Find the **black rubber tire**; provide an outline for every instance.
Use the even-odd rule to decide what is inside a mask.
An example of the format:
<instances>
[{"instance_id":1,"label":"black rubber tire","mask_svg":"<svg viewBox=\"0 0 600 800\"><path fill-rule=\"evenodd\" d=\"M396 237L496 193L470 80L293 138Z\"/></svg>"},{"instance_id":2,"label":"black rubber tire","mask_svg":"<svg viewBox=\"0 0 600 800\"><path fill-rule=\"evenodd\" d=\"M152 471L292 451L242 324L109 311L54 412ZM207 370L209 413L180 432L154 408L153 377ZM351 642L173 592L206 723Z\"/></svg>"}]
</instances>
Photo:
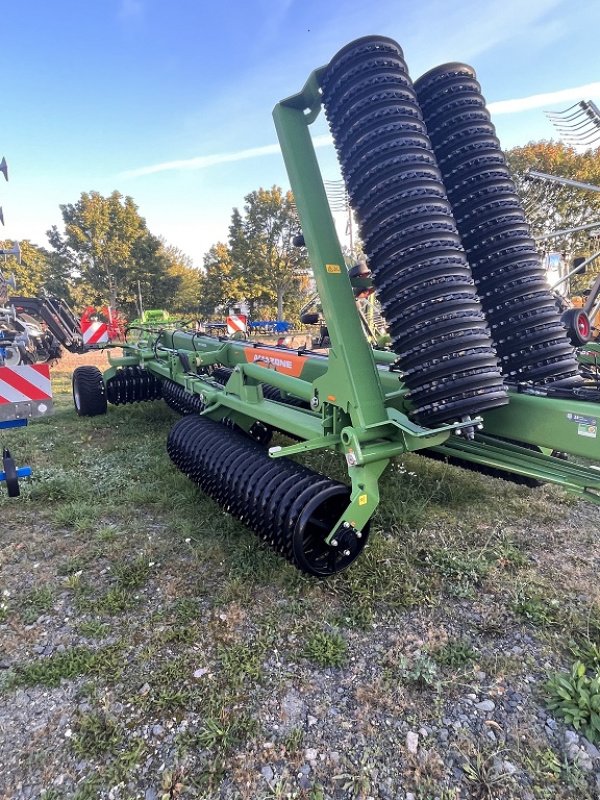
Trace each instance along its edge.
<instances>
[{"instance_id":1,"label":"black rubber tire","mask_svg":"<svg viewBox=\"0 0 600 800\"><path fill-rule=\"evenodd\" d=\"M73 398L76 411L79 416L97 416L107 413L107 400L105 383L101 372L96 366L82 366L75 369L73 376Z\"/></svg>"},{"instance_id":2,"label":"black rubber tire","mask_svg":"<svg viewBox=\"0 0 600 800\"><path fill-rule=\"evenodd\" d=\"M9 451L5 449L3 456L3 470L5 474L5 480L8 496L12 498L20 496L20 490L15 463L11 456Z\"/></svg>"},{"instance_id":3,"label":"black rubber tire","mask_svg":"<svg viewBox=\"0 0 600 800\"><path fill-rule=\"evenodd\" d=\"M570 308L561 315L561 321L566 330L570 343L575 347L580 347L590 341L592 329L591 323L582 308ZM578 320L581 315L585 315L588 324L590 335L586 336L580 331L578 324Z\"/></svg>"}]
</instances>

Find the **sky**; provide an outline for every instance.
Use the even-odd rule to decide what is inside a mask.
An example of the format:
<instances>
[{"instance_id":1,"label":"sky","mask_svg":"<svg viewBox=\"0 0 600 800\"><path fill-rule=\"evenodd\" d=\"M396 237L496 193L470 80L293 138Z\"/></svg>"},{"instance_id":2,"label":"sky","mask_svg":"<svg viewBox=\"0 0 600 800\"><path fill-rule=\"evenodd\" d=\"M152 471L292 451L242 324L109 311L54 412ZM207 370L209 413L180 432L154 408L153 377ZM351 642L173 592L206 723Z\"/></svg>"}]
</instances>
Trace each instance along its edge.
<instances>
[{"instance_id":1,"label":"sky","mask_svg":"<svg viewBox=\"0 0 600 800\"><path fill-rule=\"evenodd\" d=\"M47 246L46 231L53 225L61 226L60 204L75 203L82 192L95 190L107 195L115 189L134 198L151 231L185 251L199 267L204 253L218 240L226 240L232 207L242 207L244 195L262 186L289 186L272 120L273 105L300 90L311 71L328 62L341 46L361 36L375 33L391 37L401 44L413 81L433 66L452 61L466 62L475 67L504 148L558 136L543 110L561 110L582 99L600 102L600 2L589 0L575 5L569 0L392 0L212 0L31 0L27 3L3 2L0 60L3 113L0 152L8 160L10 183L0 182L0 202L6 219L0 238L25 239ZM335 155L322 115L313 126L324 179L340 178Z\"/></svg>"}]
</instances>

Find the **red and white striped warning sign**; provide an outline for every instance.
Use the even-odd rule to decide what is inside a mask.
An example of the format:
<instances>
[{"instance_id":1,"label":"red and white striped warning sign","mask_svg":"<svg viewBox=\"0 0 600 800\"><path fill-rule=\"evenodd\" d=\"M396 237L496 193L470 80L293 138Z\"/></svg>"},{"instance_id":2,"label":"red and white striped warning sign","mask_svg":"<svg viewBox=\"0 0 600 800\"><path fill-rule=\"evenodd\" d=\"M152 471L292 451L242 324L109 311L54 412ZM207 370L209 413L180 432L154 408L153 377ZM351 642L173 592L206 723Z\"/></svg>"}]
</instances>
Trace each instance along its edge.
<instances>
[{"instance_id":1,"label":"red and white striped warning sign","mask_svg":"<svg viewBox=\"0 0 600 800\"><path fill-rule=\"evenodd\" d=\"M48 364L38 364L34 365L24 365L11 367L7 366L0 367L0 404L31 402L42 402L52 400L52 393L49 368Z\"/></svg>"},{"instance_id":2,"label":"red and white striped warning sign","mask_svg":"<svg viewBox=\"0 0 600 800\"><path fill-rule=\"evenodd\" d=\"M108 328L108 324L104 322L96 320L91 322L81 324L83 343L89 345L109 342Z\"/></svg>"},{"instance_id":3,"label":"red and white striped warning sign","mask_svg":"<svg viewBox=\"0 0 600 800\"><path fill-rule=\"evenodd\" d=\"M237 314L239 315L231 315L226 318L227 330L228 334L232 334L238 332L247 333L247 327L248 319L246 315Z\"/></svg>"}]
</instances>

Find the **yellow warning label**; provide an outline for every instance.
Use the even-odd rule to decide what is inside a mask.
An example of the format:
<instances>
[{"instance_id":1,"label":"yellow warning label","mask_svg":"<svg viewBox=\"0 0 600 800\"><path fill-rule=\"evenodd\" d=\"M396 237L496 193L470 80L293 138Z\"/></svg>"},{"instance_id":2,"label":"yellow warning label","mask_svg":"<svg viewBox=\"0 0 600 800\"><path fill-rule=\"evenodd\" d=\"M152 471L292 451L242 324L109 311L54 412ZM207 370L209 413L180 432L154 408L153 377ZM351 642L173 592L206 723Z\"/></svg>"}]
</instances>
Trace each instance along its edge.
<instances>
[{"instance_id":1,"label":"yellow warning label","mask_svg":"<svg viewBox=\"0 0 600 800\"><path fill-rule=\"evenodd\" d=\"M359 496L358 501L359 506L362 506L367 504L368 500L368 496L367 494L363 494Z\"/></svg>"},{"instance_id":2,"label":"yellow warning label","mask_svg":"<svg viewBox=\"0 0 600 800\"><path fill-rule=\"evenodd\" d=\"M339 265L335 264L326 264L326 271L331 274L341 274L341 268Z\"/></svg>"}]
</instances>

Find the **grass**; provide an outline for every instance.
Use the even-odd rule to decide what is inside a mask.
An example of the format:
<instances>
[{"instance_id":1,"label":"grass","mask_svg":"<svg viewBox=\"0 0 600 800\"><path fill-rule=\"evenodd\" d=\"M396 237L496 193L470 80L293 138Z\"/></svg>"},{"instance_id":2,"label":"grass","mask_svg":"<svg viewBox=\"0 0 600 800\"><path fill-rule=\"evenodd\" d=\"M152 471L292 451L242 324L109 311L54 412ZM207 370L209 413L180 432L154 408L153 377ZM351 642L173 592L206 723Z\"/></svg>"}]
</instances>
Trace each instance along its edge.
<instances>
[{"instance_id":1,"label":"grass","mask_svg":"<svg viewBox=\"0 0 600 800\"><path fill-rule=\"evenodd\" d=\"M50 612L52 610L55 598L55 593L53 588L49 586L40 586L42 587L32 589L22 597L20 605L22 618L25 624L32 624L43 614Z\"/></svg>"},{"instance_id":2,"label":"grass","mask_svg":"<svg viewBox=\"0 0 600 800\"><path fill-rule=\"evenodd\" d=\"M442 721L454 701L470 692L518 690L527 694L524 724L537 725L536 713L545 709L547 673L568 673L577 659L595 670L599 663L600 611L589 541L597 528L593 514L552 489L531 491L412 454L392 465L381 482L382 500L366 549L350 570L324 582L304 577L214 504L172 466L163 446L175 416L160 403L114 408L103 418L79 419L72 413L65 374L58 372L56 415L6 435L17 461L33 465L33 475L16 503L0 494L0 511L8 533L1 552L0 634L7 636L8 669L1 670L0 694L7 704L18 689L60 694L73 736L60 744L87 767L55 795L83 800L107 795L114 785L135 786L142 770L154 769L153 788L159 796L218 796L225 784L242 797L325 798L336 792L355 798L369 796L388 770L401 791L412 789L416 799L455 800L463 795L512 798L523 788L497 770L494 758L517 764L536 797L591 796L591 782L544 740L524 751L521 730L504 730L501 753L483 735L463 748L463 780L454 779L449 755L424 739L414 762L399 747L390 761L388 737L398 741L395 722L418 726ZM344 480L344 464L330 453L309 453L300 460L324 473ZM303 789L297 779L308 748L339 752L339 764L319 759ZM327 721L330 706L337 713L331 741L319 741L311 715ZM264 764L277 764L273 782L260 777ZM521 654L508 651L516 636L527 637ZM290 692L302 710L286 719ZM37 645L49 641L52 655L40 657ZM358 746L354 737L358 731L369 746ZM572 524L574 509L585 521ZM586 530L580 542L572 530Z\"/></svg>"},{"instance_id":3,"label":"grass","mask_svg":"<svg viewBox=\"0 0 600 800\"><path fill-rule=\"evenodd\" d=\"M313 632L307 637L303 651L303 655L312 662L322 667L340 667L345 664L348 656L348 648L347 643L343 636L338 632L332 631L320 631L318 630Z\"/></svg>"},{"instance_id":4,"label":"grass","mask_svg":"<svg viewBox=\"0 0 600 800\"><path fill-rule=\"evenodd\" d=\"M437 665L453 669L457 669L467 666L477 659L476 653L468 640L461 638L449 641L439 648L431 651L430 655Z\"/></svg>"},{"instance_id":5,"label":"grass","mask_svg":"<svg viewBox=\"0 0 600 800\"><path fill-rule=\"evenodd\" d=\"M75 720L73 728L74 733L73 748L77 755L86 757L97 756L103 756L107 753L112 752L122 741L122 734L116 720L102 710L80 714Z\"/></svg>"},{"instance_id":6,"label":"grass","mask_svg":"<svg viewBox=\"0 0 600 800\"><path fill-rule=\"evenodd\" d=\"M119 674L123 667L121 657L123 650L122 645L117 644L95 650L84 647L76 647L52 655L48 657L17 663L8 681L9 687L42 685L48 687L58 686L63 680L72 680L81 676L94 675L113 678Z\"/></svg>"}]
</instances>

